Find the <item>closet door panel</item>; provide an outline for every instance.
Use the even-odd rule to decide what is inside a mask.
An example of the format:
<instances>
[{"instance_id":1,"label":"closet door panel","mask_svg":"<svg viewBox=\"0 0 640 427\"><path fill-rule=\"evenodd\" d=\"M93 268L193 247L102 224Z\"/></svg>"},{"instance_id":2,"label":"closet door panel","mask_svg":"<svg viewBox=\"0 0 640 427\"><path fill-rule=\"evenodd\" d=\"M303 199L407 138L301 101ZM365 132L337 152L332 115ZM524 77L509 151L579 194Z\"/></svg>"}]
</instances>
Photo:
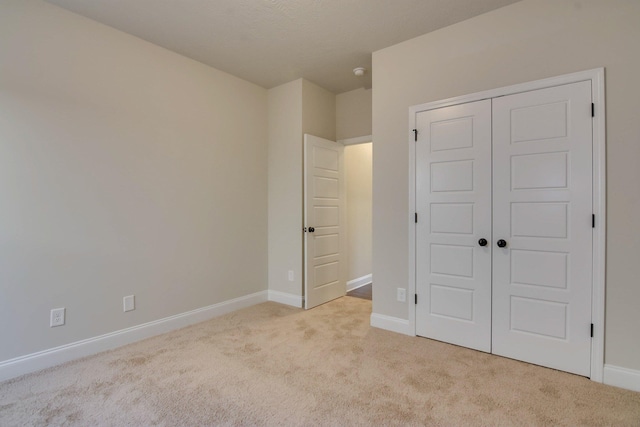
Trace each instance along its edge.
<instances>
[{"instance_id":1,"label":"closet door panel","mask_svg":"<svg viewBox=\"0 0 640 427\"><path fill-rule=\"evenodd\" d=\"M504 240L506 247L493 247L493 353L586 376L590 375L592 264L592 147L591 82L581 82L493 99L493 241Z\"/></svg>"},{"instance_id":2,"label":"closet door panel","mask_svg":"<svg viewBox=\"0 0 640 427\"><path fill-rule=\"evenodd\" d=\"M491 101L487 100L421 112L416 115L418 138L416 142L416 203L419 219L416 229L416 270L418 302L416 309L416 330L419 335L488 352L491 348L491 244L480 246L478 240L491 238Z\"/></svg>"}]
</instances>

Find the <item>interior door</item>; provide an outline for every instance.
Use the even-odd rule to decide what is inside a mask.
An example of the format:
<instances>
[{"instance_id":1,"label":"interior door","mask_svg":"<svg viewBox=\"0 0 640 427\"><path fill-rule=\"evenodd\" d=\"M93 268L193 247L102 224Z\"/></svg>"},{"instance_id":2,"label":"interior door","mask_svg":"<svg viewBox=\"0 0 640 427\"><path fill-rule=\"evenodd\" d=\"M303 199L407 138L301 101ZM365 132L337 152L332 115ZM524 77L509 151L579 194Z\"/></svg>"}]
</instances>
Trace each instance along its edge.
<instances>
[{"instance_id":1,"label":"interior door","mask_svg":"<svg viewBox=\"0 0 640 427\"><path fill-rule=\"evenodd\" d=\"M344 186L343 145L336 142L305 134L304 139L304 187L305 265L305 308L308 309L345 295L346 291L346 266L344 260L345 215L344 204Z\"/></svg>"},{"instance_id":2,"label":"interior door","mask_svg":"<svg viewBox=\"0 0 640 427\"><path fill-rule=\"evenodd\" d=\"M416 226L416 275L417 281L416 334L488 352L491 346L491 100L476 102L420 112L416 116L417 139L416 144L416 204L418 219Z\"/></svg>"},{"instance_id":3,"label":"interior door","mask_svg":"<svg viewBox=\"0 0 640 427\"><path fill-rule=\"evenodd\" d=\"M493 167L494 181L493 202L494 234L493 269L493 353L585 376L590 376L592 269L592 148L591 82L580 82L571 84L496 98L493 102Z\"/></svg>"}]
</instances>

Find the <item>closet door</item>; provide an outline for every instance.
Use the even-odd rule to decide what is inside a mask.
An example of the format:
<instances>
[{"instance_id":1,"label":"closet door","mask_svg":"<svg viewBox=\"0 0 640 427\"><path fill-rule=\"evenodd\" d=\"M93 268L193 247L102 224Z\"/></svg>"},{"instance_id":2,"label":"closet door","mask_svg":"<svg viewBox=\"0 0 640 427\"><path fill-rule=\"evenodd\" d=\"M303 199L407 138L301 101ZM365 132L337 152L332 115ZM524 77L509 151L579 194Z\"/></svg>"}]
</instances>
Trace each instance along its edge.
<instances>
[{"instance_id":1,"label":"closet door","mask_svg":"<svg viewBox=\"0 0 640 427\"><path fill-rule=\"evenodd\" d=\"M416 283L418 298L416 310L416 331L419 335L488 352L491 350L491 100L476 102L420 112L416 116L417 139L416 144L416 204L419 221L416 226Z\"/></svg>"},{"instance_id":2,"label":"closet door","mask_svg":"<svg viewBox=\"0 0 640 427\"><path fill-rule=\"evenodd\" d=\"M592 272L592 147L591 82L581 82L497 98L493 102L493 332L492 353L586 376L590 375Z\"/></svg>"}]
</instances>

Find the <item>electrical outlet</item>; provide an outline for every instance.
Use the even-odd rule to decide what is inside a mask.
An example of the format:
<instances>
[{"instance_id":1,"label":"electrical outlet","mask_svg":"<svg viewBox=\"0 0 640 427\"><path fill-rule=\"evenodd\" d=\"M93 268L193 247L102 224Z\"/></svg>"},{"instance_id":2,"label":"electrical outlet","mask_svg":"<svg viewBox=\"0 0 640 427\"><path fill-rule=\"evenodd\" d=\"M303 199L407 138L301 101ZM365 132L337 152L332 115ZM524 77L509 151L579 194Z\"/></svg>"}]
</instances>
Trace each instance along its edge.
<instances>
[{"instance_id":1,"label":"electrical outlet","mask_svg":"<svg viewBox=\"0 0 640 427\"><path fill-rule=\"evenodd\" d=\"M135 298L134 294L129 296L125 296L123 299L123 306L124 312L133 311L135 308Z\"/></svg>"},{"instance_id":2,"label":"electrical outlet","mask_svg":"<svg viewBox=\"0 0 640 427\"><path fill-rule=\"evenodd\" d=\"M402 302L406 302L406 289L404 288L397 288L397 301Z\"/></svg>"},{"instance_id":3,"label":"electrical outlet","mask_svg":"<svg viewBox=\"0 0 640 427\"><path fill-rule=\"evenodd\" d=\"M50 327L52 327L61 326L65 324L65 308L59 308L55 309L52 309L50 315Z\"/></svg>"},{"instance_id":4,"label":"electrical outlet","mask_svg":"<svg viewBox=\"0 0 640 427\"><path fill-rule=\"evenodd\" d=\"M292 282L294 281L294 272L293 270L289 270L288 273L288 280Z\"/></svg>"}]
</instances>

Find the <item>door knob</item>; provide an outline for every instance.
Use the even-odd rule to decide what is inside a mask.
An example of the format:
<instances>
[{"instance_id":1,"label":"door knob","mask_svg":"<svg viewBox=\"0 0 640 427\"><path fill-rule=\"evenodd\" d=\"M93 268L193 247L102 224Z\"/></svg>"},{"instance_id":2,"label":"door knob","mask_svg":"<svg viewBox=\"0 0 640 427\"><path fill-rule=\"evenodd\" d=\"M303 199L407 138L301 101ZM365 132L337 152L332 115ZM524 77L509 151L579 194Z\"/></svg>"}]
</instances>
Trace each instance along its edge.
<instances>
[{"instance_id":1,"label":"door knob","mask_svg":"<svg viewBox=\"0 0 640 427\"><path fill-rule=\"evenodd\" d=\"M501 248L503 248L507 246L507 242L505 240L501 239L497 241L497 246Z\"/></svg>"},{"instance_id":2,"label":"door knob","mask_svg":"<svg viewBox=\"0 0 640 427\"><path fill-rule=\"evenodd\" d=\"M314 227L309 227L309 229L308 229L310 233L312 233L316 230L315 229Z\"/></svg>"},{"instance_id":3,"label":"door knob","mask_svg":"<svg viewBox=\"0 0 640 427\"><path fill-rule=\"evenodd\" d=\"M479 238L478 244L483 247L487 245L488 243L488 241L486 239L482 238L480 240Z\"/></svg>"}]
</instances>

